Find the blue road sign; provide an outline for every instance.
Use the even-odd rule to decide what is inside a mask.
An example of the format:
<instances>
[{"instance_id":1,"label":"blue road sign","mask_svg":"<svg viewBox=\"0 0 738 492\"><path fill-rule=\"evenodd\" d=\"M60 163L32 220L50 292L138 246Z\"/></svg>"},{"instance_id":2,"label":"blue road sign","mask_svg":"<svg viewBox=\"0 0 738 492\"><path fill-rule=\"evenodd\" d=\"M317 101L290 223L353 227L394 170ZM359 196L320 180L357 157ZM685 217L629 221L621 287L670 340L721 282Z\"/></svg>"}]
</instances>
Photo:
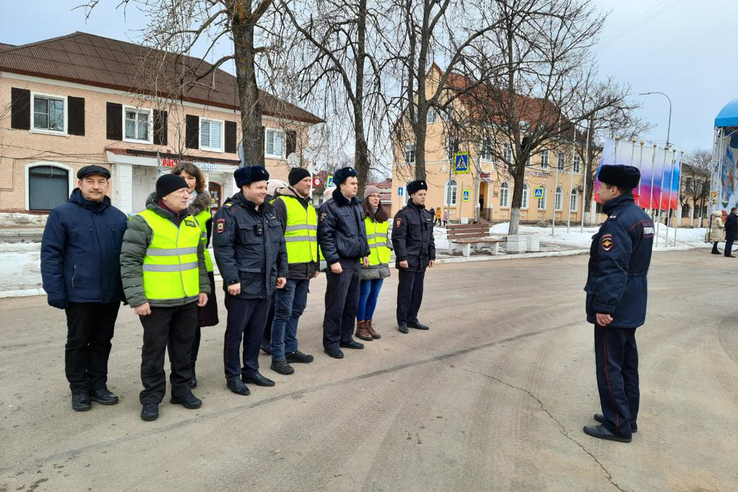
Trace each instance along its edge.
<instances>
[{"instance_id":1,"label":"blue road sign","mask_svg":"<svg viewBox=\"0 0 738 492\"><path fill-rule=\"evenodd\" d=\"M534 189L534 198L539 199L540 199L544 197L544 188L542 187L538 187Z\"/></svg>"},{"instance_id":2,"label":"blue road sign","mask_svg":"<svg viewBox=\"0 0 738 492\"><path fill-rule=\"evenodd\" d=\"M404 192L404 188L403 187L399 187L398 190L398 196L403 196Z\"/></svg>"},{"instance_id":3,"label":"blue road sign","mask_svg":"<svg viewBox=\"0 0 738 492\"><path fill-rule=\"evenodd\" d=\"M454 174L469 174L469 153L458 153L454 155Z\"/></svg>"}]
</instances>

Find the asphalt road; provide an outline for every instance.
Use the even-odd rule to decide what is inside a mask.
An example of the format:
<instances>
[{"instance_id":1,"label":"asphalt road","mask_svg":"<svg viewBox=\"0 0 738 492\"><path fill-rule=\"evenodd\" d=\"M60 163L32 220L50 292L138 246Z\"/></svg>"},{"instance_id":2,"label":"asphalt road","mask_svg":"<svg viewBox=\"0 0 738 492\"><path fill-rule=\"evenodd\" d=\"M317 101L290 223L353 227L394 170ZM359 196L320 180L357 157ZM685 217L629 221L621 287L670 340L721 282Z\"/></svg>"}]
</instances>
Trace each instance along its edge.
<instances>
[{"instance_id":1,"label":"asphalt road","mask_svg":"<svg viewBox=\"0 0 738 492\"><path fill-rule=\"evenodd\" d=\"M710 255L706 250L655 254L651 275L648 323L639 330L642 405L638 431L631 444L598 441L581 432L598 408L594 371L593 334L583 315L586 256L440 265L428 272L421 318L432 330L401 335L393 324L397 276L385 282L374 324L384 336L337 362L321 351L323 277L315 281L300 328L301 350L317 355L314 364L297 366L295 375L281 376L268 370L269 358L261 356L262 372L278 382L275 388L251 387L252 395L244 398L226 391L222 363L223 325L204 329L198 372L200 386L194 391L205 403L198 411L163 403L159 420L150 424L139 420L141 326L129 307L122 307L110 362L110 388L122 398L119 405L73 413L63 371L64 313L46 306L43 297L0 300L0 492L40 490L217 491L659 491L698 492L738 490L738 308L734 299L738 261Z\"/></svg>"}]
</instances>

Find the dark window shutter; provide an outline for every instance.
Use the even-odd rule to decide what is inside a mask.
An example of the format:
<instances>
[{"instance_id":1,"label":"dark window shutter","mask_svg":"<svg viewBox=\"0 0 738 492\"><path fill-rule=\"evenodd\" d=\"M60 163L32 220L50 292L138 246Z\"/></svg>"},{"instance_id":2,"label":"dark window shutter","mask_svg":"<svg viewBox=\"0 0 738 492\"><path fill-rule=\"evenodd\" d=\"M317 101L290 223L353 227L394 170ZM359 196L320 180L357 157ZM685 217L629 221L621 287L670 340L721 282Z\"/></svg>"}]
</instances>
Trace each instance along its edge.
<instances>
[{"instance_id":1,"label":"dark window shutter","mask_svg":"<svg viewBox=\"0 0 738 492\"><path fill-rule=\"evenodd\" d=\"M106 108L107 121L106 126L106 137L110 140L122 140L123 135L122 122L122 105L120 104L108 102Z\"/></svg>"},{"instance_id":2,"label":"dark window shutter","mask_svg":"<svg viewBox=\"0 0 738 492\"><path fill-rule=\"evenodd\" d=\"M296 152L297 142L297 136L296 131L288 130L286 133L286 156Z\"/></svg>"},{"instance_id":3,"label":"dark window shutter","mask_svg":"<svg viewBox=\"0 0 738 492\"><path fill-rule=\"evenodd\" d=\"M237 126L236 122L226 121L225 124L225 144L224 151L227 153L237 153Z\"/></svg>"},{"instance_id":4,"label":"dark window shutter","mask_svg":"<svg viewBox=\"0 0 738 492\"><path fill-rule=\"evenodd\" d=\"M85 136L85 99L83 98L68 96L68 133L71 135Z\"/></svg>"},{"instance_id":5,"label":"dark window shutter","mask_svg":"<svg viewBox=\"0 0 738 492\"><path fill-rule=\"evenodd\" d=\"M11 109L12 113L11 118L11 128L25 130L30 130L31 106L30 90L15 88L11 88Z\"/></svg>"},{"instance_id":6,"label":"dark window shutter","mask_svg":"<svg viewBox=\"0 0 738 492\"><path fill-rule=\"evenodd\" d=\"M265 127L261 125L261 145L259 163L261 165L265 165Z\"/></svg>"},{"instance_id":7,"label":"dark window shutter","mask_svg":"<svg viewBox=\"0 0 738 492\"><path fill-rule=\"evenodd\" d=\"M186 127L185 144L186 148L195 149L199 149L199 117L192 115L186 115Z\"/></svg>"},{"instance_id":8,"label":"dark window shutter","mask_svg":"<svg viewBox=\"0 0 738 492\"><path fill-rule=\"evenodd\" d=\"M168 111L153 110L154 123L153 132L153 143L156 145L168 145Z\"/></svg>"}]
</instances>

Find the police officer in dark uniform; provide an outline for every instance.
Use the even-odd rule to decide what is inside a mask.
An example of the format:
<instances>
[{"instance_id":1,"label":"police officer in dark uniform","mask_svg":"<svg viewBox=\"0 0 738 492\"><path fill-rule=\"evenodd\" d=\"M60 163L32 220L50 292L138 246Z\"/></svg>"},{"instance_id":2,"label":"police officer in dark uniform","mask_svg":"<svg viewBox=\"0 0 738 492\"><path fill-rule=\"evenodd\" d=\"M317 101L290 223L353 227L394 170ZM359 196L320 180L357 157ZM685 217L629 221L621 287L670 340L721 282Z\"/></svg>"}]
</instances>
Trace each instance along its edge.
<instances>
[{"instance_id":1,"label":"police officer in dark uniform","mask_svg":"<svg viewBox=\"0 0 738 492\"><path fill-rule=\"evenodd\" d=\"M352 167L344 167L334 173L334 182L337 187L330 198L321 205L318 215L318 242L328 266L323 327L324 331L323 340L324 350L331 358L342 359L344 355L340 348L363 349L364 345L352 339L358 309L360 278L360 259L369 256L370 252L365 228L364 213L356 196L358 192L358 182L357 173Z\"/></svg>"},{"instance_id":2,"label":"police officer in dark uniform","mask_svg":"<svg viewBox=\"0 0 738 492\"><path fill-rule=\"evenodd\" d=\"M417 316L422 302L424 275L427 267L433 267L435 260L435 246L433 232L433 224L434 216L433 212L426 210L425 205L427 190L427 184L423 179L410 182L407 186L407 192L410 197L408 204L395 215L392 233L392 241L396 257L396 267L399 271L399 280L396 315L399 331L404 334L408 334L408 327L428 331L429 327L419 322Z\"/></svg>"},{"instance_id":3,"label":"police officer in dark uniform","mask_svg":"<svg viewBox=\"0 0 738 492\"><path fill-rule=\"evenodd\" d=\"M258 370L258 356L272 296L276 288L284 287L288 270L287 254L282 228L273 206L266 201L268 173L263 166L248 166L237 169L234 174L237 185L242 190L226 201L215 217L214 252L226 293L225 302L228 313L224 352L225 375L228 389L239 395L251 394L245 383L252 383L258 386L274 386L275 382L261 375ZM243 337L243 369L240 363L240 348Z\"/></svg>"},{"instance_id":4,"label":"police officer in dark uniform","mask_svg":"<svg viewBox=\"0 0 738 492\"><path fill-rule=\"evenodd\" d=\"M638 352L634 331L645 322L647 298L647 275L651 258L654 234L654 224L648 215L634 203L632 189L638 186L641 174L636 167L619 165L606 165L599 172L600 188L597 194L607 216L598 233L594 235L591 247L587 283L585 287L587 320L595 325L594 331L597 380L602 412L593 416L601 425L583 427L584 432L592 437L630 443L633 432L637 432L637 418L639 403Z\"/></svg>"}]
</instances>

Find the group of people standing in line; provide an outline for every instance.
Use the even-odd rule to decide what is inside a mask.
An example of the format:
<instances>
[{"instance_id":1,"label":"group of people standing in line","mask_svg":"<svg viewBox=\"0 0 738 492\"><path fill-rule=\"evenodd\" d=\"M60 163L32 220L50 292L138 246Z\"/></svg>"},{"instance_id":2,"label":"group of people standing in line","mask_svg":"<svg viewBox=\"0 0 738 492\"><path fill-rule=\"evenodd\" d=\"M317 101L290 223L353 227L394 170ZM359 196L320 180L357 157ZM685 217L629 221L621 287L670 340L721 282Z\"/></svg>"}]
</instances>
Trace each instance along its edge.
<instances>
[{"instance_id":1,"label":"group of people standing in line","mask_svg":"<svg viewBox=\"0 0 738 492\"><path fill-rule=\"evenodd\" d=\"M343 359L343 349L364 349L354 336L368 342L380 338L372 320L383 280L390 275L391 249L395 251L399 280L396 314L399 332L407 334L410 328L428 330L417 318L422 299L425 269L434 265L433 212L425 209L426 183L421 180L407 184L410 201L393 219L391 241L389 218L376 187L366 186L363 202L358 197L357 171L347 166L334 173L335 191L317 212L310 201L311 178L307 169L291 169L288 185L267 196L268 171L262 166L240 167L233 174L240 191L226 201L213 218L210 198L202 172L191 163L180 163L172 172L158 179L143 211L129 218L109 202L110 171L96 164L79 169L77 185L68 202L51 211L42 239L41 270L49 305L66 311L67 331L65 366L74 411L89 411L92 402L110 406L120 400L107 388L107 368L115 324L121 302L131 305L143 325L141 419L155 421L166 392L164 353L169 351L171 402L193 410L203 404L191 391L198 385L195 370L201 339L201 328L219 324L213 259L207 249L212 239L215 262L222 278L227 314L223 360L227 388L238 396L251 394L246 384L274 386L275 382L259 373L259 348L271 355L271 369L286 376L295 372L291 364L312 362L315 358L298 350L297 327L306 305L310 280L320 275L320 261L325 259L327 280L323 326L323 351L332 358Z\"/></svg>"},{"instance_id":2,"label":"group of people standing in line","mask_svg":"<svg viewBox=\"0 0 738 492\"><path fill-rule=\"evenodd\" d=\"M712 254L721 254L718 248L718 242L725 242L724 257L736 258L732 253L732 247L734 242L738 237L738 207L733 207L727 215L725 211L717 210L712 213L710 219L710 223L707 235L707 242L713 242Z\"/></svg>"}]
</instances>

